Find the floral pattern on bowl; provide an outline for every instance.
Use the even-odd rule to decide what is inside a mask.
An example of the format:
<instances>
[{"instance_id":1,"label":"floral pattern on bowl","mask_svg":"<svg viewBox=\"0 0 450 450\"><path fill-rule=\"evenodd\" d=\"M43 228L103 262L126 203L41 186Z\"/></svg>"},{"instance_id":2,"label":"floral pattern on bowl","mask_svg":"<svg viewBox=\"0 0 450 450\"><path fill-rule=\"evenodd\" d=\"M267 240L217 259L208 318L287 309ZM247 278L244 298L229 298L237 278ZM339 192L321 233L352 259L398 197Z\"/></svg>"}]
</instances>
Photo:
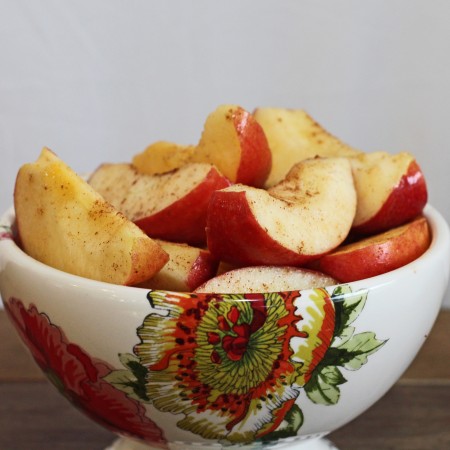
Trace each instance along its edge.
<instances>
[{"instance_id":1,"label":"floral pattern on bowl","mask_svg":"<svg viewBox=\"0 0 450 450\"><path fill-rule=\"evenodd\" d=\"M10 226L2 225L0 225L0 241L9 239L12 240L13 238L13 234L12 230Z\"/></svg>"},{"instance_id":2,"label":"floral pattern on bowl","mask_svg":"<svg viewBox=\"0 0 450 450\"><path fill-rule=\"evenodd\" d=\"M4 306L19 335L30 351L34 359L46 376L64 397L90 417L111 431L129 435L166 449L165 439L159 427L146 416L146 410L141 403L132 398L104 379L114 370L108 364L87 354L83 349L74 343L68 341L64 334L63 330L51 322L48 316L32 305L27 310L20 300L12 298Z\"/></svg>"},{"instance_id":3,"label":"floral pattern on bowl","mask_svg":"<svg viewBox=\"0 0 450 450\"><path fill-rule=\"evenodd\" d=\"M340 285L330 293L325 289L300 292L237 295L187 294L151 290L147 296L151 310L136 331L136 344L129 352L118 355L123 367L115 367L97 358L66 338L63 331L48 315L31 304L27 309L19 299L11 298L6 304L6 309L26 345L31 349L34 359L61 393L93 419L115 432L166 448L164 433L151 417L146 406L151 405L159 411L181 417L176 423L179 428L209 440L235 444L274 440L297 435L305 419L300 405L306 401L328 406L339 403L341 385L346 382L344 370L357 370L368 361L368 357L380 349L388 341L379 339L370 331L356 332L352 324L363 310L367 300L367 290L353 292L348 285Z\"/></svg>"}]
</instances>

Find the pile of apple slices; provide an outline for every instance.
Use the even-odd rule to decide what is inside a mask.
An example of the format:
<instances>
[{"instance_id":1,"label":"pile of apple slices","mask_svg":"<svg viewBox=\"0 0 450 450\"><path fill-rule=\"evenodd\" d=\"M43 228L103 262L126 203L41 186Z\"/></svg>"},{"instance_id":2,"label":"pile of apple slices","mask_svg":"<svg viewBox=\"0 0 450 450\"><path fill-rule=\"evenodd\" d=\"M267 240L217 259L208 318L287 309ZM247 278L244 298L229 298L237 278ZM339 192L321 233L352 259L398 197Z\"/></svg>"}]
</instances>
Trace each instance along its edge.
<instances>
[{"instance_id":1,"label":"pile of apple slices","mask_svg":"<svg viewBox=\"0 0 450 450\"><path fill-rule=\"evenodd\" d=\"M394 155L384 152L367 153L351 148L327 132L304 111L275 108L258 108L252 114L235 105L221 105L207 117L198 145L181 145L169 142L155 142L128 163L102 164L85 182L47 148L43 150L37 162L21 167L16 180L15 200L18 234L24 250L33 257L52 266L81 276L114 283L181 291L218 292L249 292L316 287L371 277L400 267L414 260L428 248L431 238L427 221L421 214L427 200L427 189L423 174L414 157L405 151Z\"/></svg>"}]
</instances>

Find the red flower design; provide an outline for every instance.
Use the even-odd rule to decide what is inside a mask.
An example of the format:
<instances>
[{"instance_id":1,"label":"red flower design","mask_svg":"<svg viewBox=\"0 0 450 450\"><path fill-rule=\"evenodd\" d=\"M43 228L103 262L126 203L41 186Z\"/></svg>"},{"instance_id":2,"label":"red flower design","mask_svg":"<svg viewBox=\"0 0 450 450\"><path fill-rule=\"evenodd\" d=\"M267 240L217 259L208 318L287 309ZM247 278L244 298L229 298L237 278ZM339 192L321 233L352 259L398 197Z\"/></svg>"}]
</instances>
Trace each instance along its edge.
<instances>
[{"instance_id":1,"label":"red flower design","mask_svg":"<svg viewBox=\"0 0 450 450\"><path fill-rule=\"evenodd\" d=\"M10 299L5 306L7 312L25 344L30 350L36 362L65 397L90 417L102 425L114 432L140 439L162 448L167 448L162 432L145 414L144 406L102 379L114 369L106 363L91 357L79 346L69 342L60 328L51 323L47 315L38 312L37 308L33 305L26 309L21 301L16 299Z\"/></svg>"},{"instance_id":2,"label":"red flower design","mask_svg":"<svg viewBox=\"0 0 450 450\"><path fill-rule=\"evenodd\" d=\"M138 332L141 342L135 346L135 354L147 369L146 391L154 406L161 411L185 415L176 423L179 427L210 439L226 439L231 442L248 443L270 433L279 427L331 342L335 324L334 306L326 290L316 290L302 297L301 292L238 295L188 294L153 291L149 293L149 299L155 313L149 314Z\"/></svg>"}]
</instances>

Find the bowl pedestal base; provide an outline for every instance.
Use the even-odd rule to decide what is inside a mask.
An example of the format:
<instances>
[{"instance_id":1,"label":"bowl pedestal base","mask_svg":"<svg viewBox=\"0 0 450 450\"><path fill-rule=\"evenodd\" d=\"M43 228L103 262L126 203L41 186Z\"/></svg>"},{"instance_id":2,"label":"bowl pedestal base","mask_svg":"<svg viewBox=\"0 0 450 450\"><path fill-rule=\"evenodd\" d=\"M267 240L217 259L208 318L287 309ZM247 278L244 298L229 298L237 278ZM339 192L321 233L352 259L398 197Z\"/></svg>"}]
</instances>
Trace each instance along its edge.
<instances>
[{"instance_id":1,"label":"bowl pedestal base","mask_svg":"<svg viewBox=\"0 0 450 450\"><path fill-rule=\"evenodd\" d=\"M322 438L316 438L300 441L283 442L271 444L252 443L254 444L236 446L236 450L323 450L339 450L329 440ZM155 447L125 438L119 438L109 447L104 450L161 450ZM197 444L189 445L185 443L170 443L167 447L171 450L232 450L234 446L223 446L219 443L215 444Z\"/></svg>"}]
</instances>

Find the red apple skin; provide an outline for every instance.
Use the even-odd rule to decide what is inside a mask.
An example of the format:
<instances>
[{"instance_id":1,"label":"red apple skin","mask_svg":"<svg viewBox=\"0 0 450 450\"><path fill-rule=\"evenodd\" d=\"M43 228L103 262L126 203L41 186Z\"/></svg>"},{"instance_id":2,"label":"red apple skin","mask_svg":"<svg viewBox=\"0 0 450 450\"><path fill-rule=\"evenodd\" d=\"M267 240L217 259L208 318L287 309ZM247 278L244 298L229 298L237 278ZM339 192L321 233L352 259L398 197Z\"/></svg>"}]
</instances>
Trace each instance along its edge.
<instances>
[{"instance_id":1,"label":"red apple skin","mask_svg":"<svg viewBox=\"0 0 450 450\"><path fill-rule=\"evenodd\" d=\"M206 231L208 248L215 257L238 267L250 265L282 265L299 266L313 259L320 257L322 255L302 255L287 249L271 238L255 219L246 200L245 192L226 192L216 191L211 198L207 221Z\"/></svg>"},{"instance_id":2,"label":"red apple skin","mask_svg":"<svg viewBox=\"0 0 450 450\"><path fill-rule=\"evenodd\" d=\"M205 243L206 239L205 231L207 210L212 193L217 190L230 186L229 180L222 175L213 167L208 173L203 182L185 196L162 210L154 214L135 221L135 224L139 226L146 234L153 238L176 242L180 242L187 243L191 245L200 245Z\"/></svg>"},{"instance_id":3,"label":"red apple skin","mask_svg":"<svg viewBox=\"0 0 450 450\"><path fill-rule=\"evenodd\" d=\"M212 256L209 251L184 244L172 243L156 240L168 254L170 258L168 264L155 276L137 285L142 288L183 292L191 292L217 275L219 261ZM186 254L174 252L171 250L178 247L182 249L186 246ZM183 266L183 262L188 263L182 268L178 263L181 259L181 266ZM195 250L196 256L191 256ZM170 266L173 258L174 265Z\"/></svg>"},{"instance_id":4,"label":"red apple skin","mask_svg":"<svg viewBox=\"0 0 450 450\"><path fill-rule=\"evenodd\" d=\"M201 250L198 257L193 264L186 280L186 283L190 291L194 291L198 287L206 282L213 277L216 276L219 264L219 261L213 257L209 251Z\"/></svg>"},{"instance_id":5,"label":"red apple skin","mask_svg":"<svg viewBox=\"0 0 450 450\"><path fill-rule=\"evenodd\" d=\"M242 152L240 164L237 171L236 182L256 187L262 187L267 179L271 170L272 156L266 136L264 131L260 124L255 120L252 114L242 108L238 108L233 114L233 120L238 136Z\"/></svg>"},{"instance_id":6,"label":"red apple skin","mask_svg":"<svg viewBox=\"0 0 450 450\"><path fill-rule=\"evenodd\" d=\"M368 278L385 273L403 266L415 260L427 250L431 241L431 234L428 223L425 217L421 216L413 221L391 230L341 247L311 264L311 267L329 275L340 282L350 282Z\"/></svg>"},{"instance_id":7,"label":"red apple skin","mask_svg":"<svg viewBox=\"0 0 450 450\"><path fill-rule=\"evenodd\" d=\"M371 235L388 230L401 225L418 216L423 211L428 199L427 187L424 175L416 161L412 161L408 168L407 173L403 175L398 184L392 191L378 212L371 218L365 222L353 227L351 231L361 235Z\"/></svg>"}]
</instances>

